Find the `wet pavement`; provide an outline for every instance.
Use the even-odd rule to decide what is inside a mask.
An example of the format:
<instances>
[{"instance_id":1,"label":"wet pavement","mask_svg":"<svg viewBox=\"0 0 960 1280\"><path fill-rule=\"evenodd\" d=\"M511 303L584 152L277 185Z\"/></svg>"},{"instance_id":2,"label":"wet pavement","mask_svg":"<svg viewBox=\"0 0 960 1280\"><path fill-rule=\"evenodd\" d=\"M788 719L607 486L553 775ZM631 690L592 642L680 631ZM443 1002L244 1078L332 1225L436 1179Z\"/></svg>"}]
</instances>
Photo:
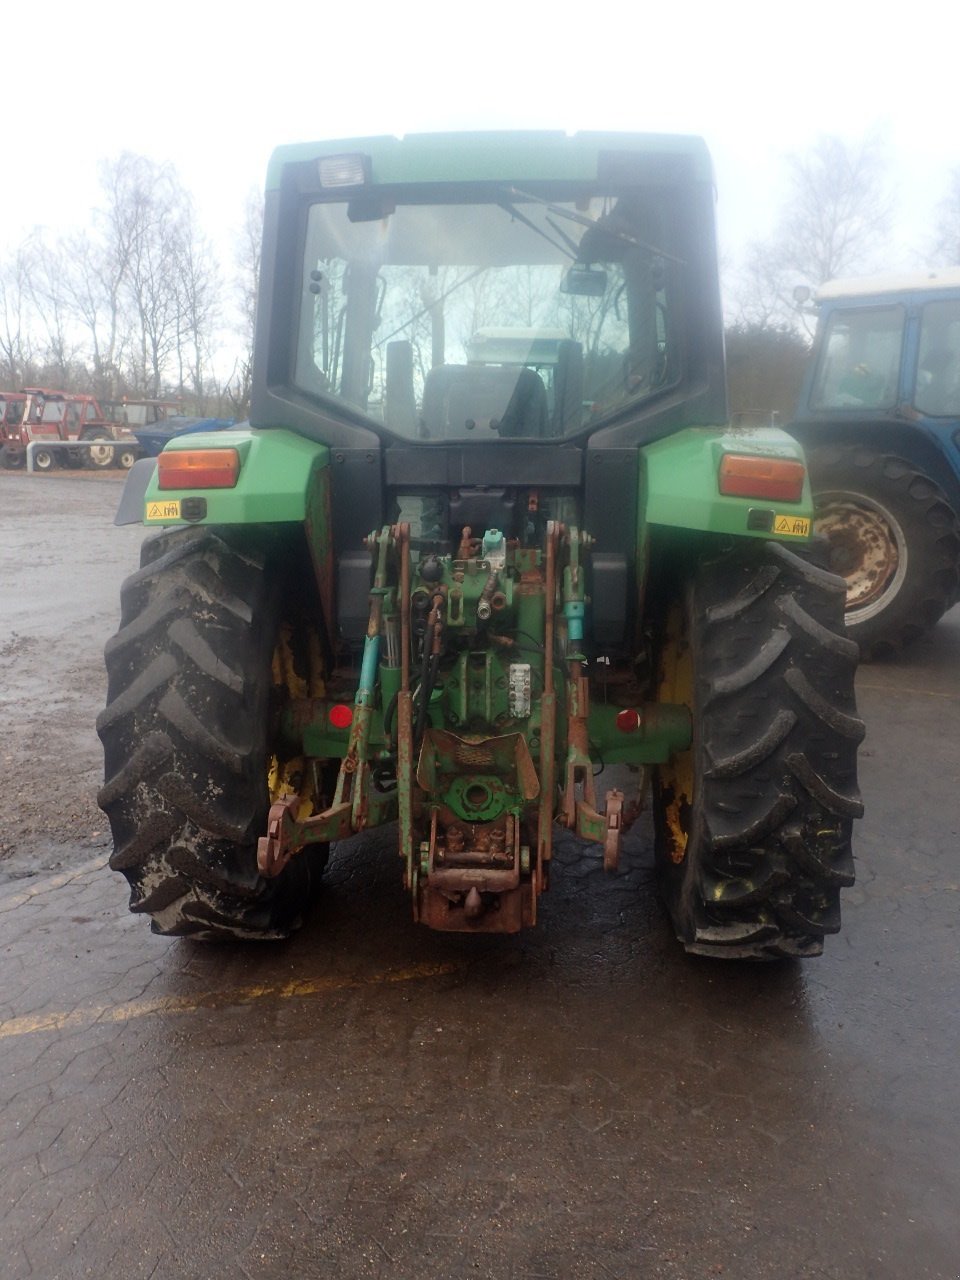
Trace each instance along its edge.
<instances>
[{"instance_id":1,"label":"wet pavement","mask_svg":"<svg viewBox=\"0 0 960 1280\"><path fill-rule=\"evenodd\" d=\"M529 1280L578 1278L952 1280L960 1274L960 963L960 609L897 665L862 668L859 701L869 729L860 772L868 815L858 828L858 883L843 896L844 927L819 961L747 966L687 958L672 938L651 882L649 829L642 821L630 836L626 875L605 877L597 852L564 842L537 930L518 938L438 936L413 925L388 836L360 838L337 851L321 898L301 934L286 944L241 947L162 940L126 912L123 880L103 868L104 853L77 848L62 868L0 885L0 1277L490 1277Z\"/></svg>"}]
</instances>

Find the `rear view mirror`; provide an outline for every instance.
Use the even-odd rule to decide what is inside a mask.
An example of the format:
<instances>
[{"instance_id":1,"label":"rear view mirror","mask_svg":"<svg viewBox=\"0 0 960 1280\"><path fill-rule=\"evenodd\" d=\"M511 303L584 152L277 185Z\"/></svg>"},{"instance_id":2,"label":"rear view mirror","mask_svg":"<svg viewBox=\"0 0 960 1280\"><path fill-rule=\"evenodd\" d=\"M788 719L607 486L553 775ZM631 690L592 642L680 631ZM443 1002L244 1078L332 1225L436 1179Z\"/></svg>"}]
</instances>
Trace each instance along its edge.
<instances>
[{"instance_id":1,"label":"rear view mirror","mask_svg":"<svg viewBox=\"0 0 960 1280\"><path fill-rule=\"evenodd\" d=\"M607 274L605 270L588 266L581 266L573 265L565 274L561 282L560 291L565 294L593 297L601 297L605 294L607 287Z\"/></svg>"},{"instance_id":2,"label":"rear view mirror","mask_svg":"<svg viewBox=\"0 0 960 1280\"><path fill-rule=\"evenodd\" d=\"M395 201L387 199L380 193L376 191L365 191L350 199L347 206L347 217L352 223L378 221L389 216L395 211L396 205Z\"/></svg>"}]
</instances>

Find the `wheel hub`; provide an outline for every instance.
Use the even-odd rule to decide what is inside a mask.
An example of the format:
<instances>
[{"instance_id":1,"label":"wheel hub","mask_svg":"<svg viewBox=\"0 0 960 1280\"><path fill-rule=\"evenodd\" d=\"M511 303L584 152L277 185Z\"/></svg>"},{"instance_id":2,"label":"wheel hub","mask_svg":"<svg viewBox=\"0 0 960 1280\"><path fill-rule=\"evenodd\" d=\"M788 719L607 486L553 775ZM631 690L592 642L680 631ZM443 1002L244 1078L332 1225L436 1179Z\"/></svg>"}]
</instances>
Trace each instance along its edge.
<instances>
[{"instance_id":1,"label":"wheel hub","mask_svg":"<svg viewBox=\"0 0 960 1280\"><path fill-rule=\"evenodd\" d=\"M816 531L828 539L831 569L845 579L847 586L847 621L862 621L879 611L898 591L906 573L907 555L906 540L900 525L890 513L871 499L859 494L830 493L817 495Z\"/></svg>"},{"instance_id":2,"label":"wheel hub","mask_svg":"<svg viewBox=\"0 0 960 1280\"><path fill-rule=\"evenodd\" d=\"M114 459L115 449L113 445L105 442L109 438L99 435L91 437L87 439L105 440L104 444L93 445L87 451L88 458L93 468L104 469L112 465Z\"/></svg>"}]
</instances>

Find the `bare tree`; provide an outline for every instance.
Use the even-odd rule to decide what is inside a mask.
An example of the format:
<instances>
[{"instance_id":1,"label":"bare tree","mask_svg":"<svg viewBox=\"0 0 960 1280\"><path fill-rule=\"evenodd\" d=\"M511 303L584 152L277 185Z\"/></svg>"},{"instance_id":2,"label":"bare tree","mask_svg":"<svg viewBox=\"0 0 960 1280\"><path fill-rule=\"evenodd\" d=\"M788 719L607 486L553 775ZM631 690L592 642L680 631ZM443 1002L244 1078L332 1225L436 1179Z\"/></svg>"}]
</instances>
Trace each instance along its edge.
<instances>
[{"instance_id":1,"label":"bare tree","mask_svg":"<svg viewBox=\"0 0 960 1280\"><path fill-rule=\"evenodd\" d=\"M176 264L175 227L172 201L159 195L155 201L144 206L134 245L127 288L139 322L140 356L140 375L144 386L151 395L160 396L169 358L175 349L177 330Z\"/></svg>"},{"instance_id":2,"label":"bare tree","mask_svg":"<svg viewBox=\"0 0 960 1280\"><path fill-rule=\"evenodd\" d=\"M220 304L219 271L208 239L199 230L192 202L173 167L127 152L101 169L106 203L98 222L101 239L100 297L88 290L87 312L108 316L108 338L103 364L114 368L121 352L136 389L158 397L172 380L181 394L188 389L200 403L204 398Z\"/></svg>"},{"instance_id":3,"label":"bare tree","mask_svg":"<svg viewBox=\"0 0 960 1280\"><path fill-rule=\"evenodd\" d=\"M189 387L197 403L198 410L202 410L207 392L206 382L208 365L213 353L214 334L220 311L220 289L219 272L210 242L199 230L191 203L188 198L182 209L175 237L176 276L175 289L177 303L176 322L176 350L179 389L181 394Z\"/></svg>"},{"instance_id":4,"label":"bare tree","mask_svg":"<svg viewBox=\"0 0 960 1280\"><path fill-rule=\"evenodd\" d=\"M181 211L188 199L173 168L157 164L146 157L127 152L103 169L103 183L108 202L102 218L106 247L116 291L119 323L125 323L129 332L123 342L136 384L150 395L160 395L177 342L178 306L178 257Z\"/></svg>"},{"instance_id":5,"label":"bare tree","mask_svg":"<svg viewBox=\"0 0 960 1280\"><path fill-rule=\"evenodd\" d=\"M821 137L808 152L788 157L788 188L784 207L772 239L750 245L737 294L738 322L752 325L788 323L794 315L792 291L800 283L813 287L835 277L870 271L884 247L891 223L893 203L888 187L885 147L875 134L854 145L834 136Z\"/></svg>"},{"instance_id":6,"label":"bare tree","mask_svg":"<svg viewBox=\"0 0 960 1280\"><path fill-rule=\"evenodd\" d=\"M28 330L24 312L28 305L30 254L27 245L20 245L0 268L0 363L0 373L4 389L17 389L30 381L29 370L34 354L32 337Z\"/></svg>"},{"instance_id":7,"label":"bare tree","mask_svg":"<svg viewBox=\"0 0 960 1280\"><path fill-rule=\"evenodd\" d=\"M237 241L235 263L235 291L238 314L238 329L239 349L231 375L224 388L234 416L239 418L248 414L252 381L253 357L257 296L259 281L264 209L262 194L256 189L249 191L246 202L243 221Z\"/></svg>"},{"instance_id":8,"label":"bare tree","mask_svg":"<svg viewBox=\"0 0 960 1280\"><path fill-rule=\"evenodd\" d=\"M121 292L124 272L119 267L108 243L85 230L67 236L62 243L60 288L66 305L78 330L86 335L86 357L90 365L91 382L95 394L110 398L120 394L123 347Z\"/></svg>"},{"instance_id":9,"label":"bare tree","mask_svg":"<svg viewBox=\"0 0 960 1280\"><path fill-rule=\"evenodd\" d=\"M132 263L140 231L146 194L140 188L149 183L148 172L151 163L126 151L114 161L102 162L100 172L101 186L105 199L103 207L95 212L94 219L99 235L101 282L105 296L108 334L105 345L105 361L113 372L117 370L143 345L137 342L137 327L129 305L128 287ZM136 372L131 369L133 385L139 387ZM145 182L137 181L139 173Z\"/></svg>"},{"instance_id":10,"label":"bare tree","mask_svg":"<svg viewBox=\"0 0 960 1280\"><path fill-rule=\"evenodd\" d=\"M792 286L790 273L779 254L772 252L770 243L752 241L746 248L744 263L734 287L737 317L736 324L750 328L777 328L784 320L784 311L792 306Z\"/></svg>"},{"instance_id":11,"label":"bare tree","mask_svg":"<svg viewBox=\"0 0 960 1280\"><path fill-rule=\"evenodd\" d=\"M835 137L822 137L807 156L791 157L791 196L780 230L786 265L802 276L804 284L817 285L839 276L869 269L883 248L890 229L893 203L887 187L885 150L878 137L872 136L852 146Z\"/></svg>"},{"instance_id":12,"label":"bare tree","mask_svg":"<svg viewBox=\"0 0 960 1280\"><path fill-rule=\"evenodd\" d=\"M935 264L945 266L960 266L960 165L951 172L948 193L940 203L931 253L931 261Z\"/></svg>"},{"instance_id":13,"label":"bare tree","mask_svg":"<svg viewBox=\"0 0 960 1280\"><path fill-rule=\"evenodd\" d=\"M101 166L102 204L93 212L88 229L51 240L39 228L0 267L0 376L9 388L41 377L66 389L91 389L108 399L123 393L159 396L168 388L189 389L201 402L210 384L212 355L221 302L219 273L209 242L199 228L190 198L172 167L129 152Z\"/></svg>"},{"instance_id":14,"label":"bare tree","mask_svg":"<svg viewBox=\"0 0 960 1280\"><path fill-rule=\"evenodd\" d=\"M41 325L45 339L44 360L58 386L69 387L71 371L79 350L63 285L64 269L64 254L60 245L48 243L39 229L30 238L24 248L26 294Z\"/></svg>"}]
</instances>

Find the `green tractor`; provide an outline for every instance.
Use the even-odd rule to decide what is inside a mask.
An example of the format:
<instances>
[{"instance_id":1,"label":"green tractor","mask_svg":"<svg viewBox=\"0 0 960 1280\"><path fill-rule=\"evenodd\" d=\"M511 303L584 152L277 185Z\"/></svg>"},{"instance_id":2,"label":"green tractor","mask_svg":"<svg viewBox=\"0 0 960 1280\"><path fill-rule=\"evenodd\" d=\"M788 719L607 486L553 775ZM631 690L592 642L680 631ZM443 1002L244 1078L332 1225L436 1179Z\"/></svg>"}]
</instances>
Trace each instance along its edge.
<instances>
[{"instance_id":1,"label":"green tractor","mask_svg":"<svg viewBox=\"0 0 960 1280\"><path fill-rule=\"evenodd\" d=\"M268 172L251 424L213 435L181 437L130 473L118 519L156 526L122 592L121 628L107 645L108 704L97 722L107 761L100 801L113 827L111 866L129 878L132 910L150 915L156 932L205 938L281 938L299 925L333 841L392 823L414 919L439 930L514 932L535 924L558 825L597 845L610 872L650 782L660 883L679 939L689 952L725 957L811 956L839 926L839 890L852 882L851 824L862 813L856 778L855 644L844 633L844 581L824 569L810 540L813 509L801 446L781 431L727 428L711 165L700 140L647 135L510 133L350 140L278 149ZM612 765L630 766L637 795L595 780Z\"/></svg>"}]
</instances>

